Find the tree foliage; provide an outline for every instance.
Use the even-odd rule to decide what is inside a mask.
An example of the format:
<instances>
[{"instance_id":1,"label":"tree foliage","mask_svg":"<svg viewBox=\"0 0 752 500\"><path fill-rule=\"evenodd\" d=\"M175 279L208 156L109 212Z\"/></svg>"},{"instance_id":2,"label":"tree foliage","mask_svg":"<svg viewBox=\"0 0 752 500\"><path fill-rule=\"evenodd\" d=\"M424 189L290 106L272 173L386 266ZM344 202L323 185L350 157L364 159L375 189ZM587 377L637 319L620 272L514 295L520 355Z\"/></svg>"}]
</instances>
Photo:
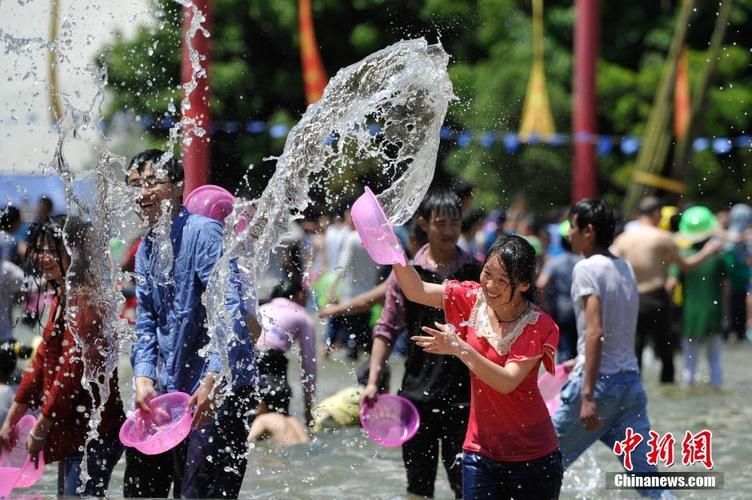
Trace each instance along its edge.
<instances>
[{"instance_id":1,"label":"tree foliage","mask_svg":"<svg viewBox=\"0 0 752 500\"><path fill-rule=\"evenodd\" d=\"M483 148L480 139L485 132L517 130L531 64L531 2L520 0L315 0L313 4L315 28L324 62L330 75L372 52L401 39L424 36L431 41L439 39L451 55L450 74L458 99L451 105L446 124L456 130L470 130L475 135L466 149L449 140L442 143L437 177L459 176L475 184L479 202L487 206L506 205L517 192L526 192L537 210L570 202L572 150L570 146L523 145L512 154L506 150L499 136L491 148ZM214 0L213 43L211 74L213 120L245 122L253 119L293 125L305 110L298 46L297 1ZM673 32L680 0L657 2L645 0L638 2L602 2L600 48L598 67L598 132L610 135L640 135L643 131ZM135 116L164 116L171 102L179 110L180 88L180 10L174 1L154 0L155 24L141 28L134 40L116 40L104 53L100 61L108 67L112 97L109 114L126 111ZM752 14L752 0L736 0L722 56L700 132L704 136L736 136L749 133L752 81L750 41L743 34ZM217 133L212 136L212 181L256 196L263 188L274 167L263 158L280 154L285 140L271 138L268 134L250 135L241 129L240 133ZM544 23L546 80L557 131L567 133L571 130L572 56L574 9L571 1L550 0L545 2ZM752 192L752 153L747 147L719 157L708 151L694 155L688 194L712 204L746 200ZM611 154L598 157L598 188L611 202L618 203L629 180L634 158L621 155L617 146ZM689 34L690 77L694 83L705 61L717 5L699 1ZM165 131L154 128L146 130L152 139L164 140ZM237 188L251 164L248 186Z\"/></svg>"}]
</instances>

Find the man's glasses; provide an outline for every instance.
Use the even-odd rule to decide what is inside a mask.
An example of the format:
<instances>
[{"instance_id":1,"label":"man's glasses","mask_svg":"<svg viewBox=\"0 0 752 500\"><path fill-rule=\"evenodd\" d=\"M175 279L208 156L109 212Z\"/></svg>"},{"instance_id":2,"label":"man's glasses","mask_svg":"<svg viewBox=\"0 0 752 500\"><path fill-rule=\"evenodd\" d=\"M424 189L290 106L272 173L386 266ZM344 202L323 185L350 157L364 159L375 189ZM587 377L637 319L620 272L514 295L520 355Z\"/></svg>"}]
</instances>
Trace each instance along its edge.
<instances>
[{"instance_id":1,"label":"man's glasses","mask_svg":"<svg viewBox=\"0 0 752 500\"><path fill-rule=\"evenodd\" d=\"M169 178L165 177L161 178L153 177L148 177L146 178L142 178L136 179L128 182L128 187L133 188L144 189L150 190L158 186L166 184L170 182Z\"/></svg>"}]
</instances>

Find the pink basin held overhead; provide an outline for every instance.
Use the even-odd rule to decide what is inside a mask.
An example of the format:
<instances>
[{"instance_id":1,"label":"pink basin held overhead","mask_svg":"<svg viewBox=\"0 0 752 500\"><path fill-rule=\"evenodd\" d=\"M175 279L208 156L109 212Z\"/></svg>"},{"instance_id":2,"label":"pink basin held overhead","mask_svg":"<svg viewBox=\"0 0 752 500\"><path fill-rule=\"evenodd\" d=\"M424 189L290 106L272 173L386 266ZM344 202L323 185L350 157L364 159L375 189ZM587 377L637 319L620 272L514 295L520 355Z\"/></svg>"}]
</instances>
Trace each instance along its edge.
<instances>
[{"instance_id":1,"label":"pink basin held overhead","mask_svg":"<svg viewBox=\"0 0 752 500\"><path fill-rule=\"evenodd\" d=\"M24 488L32 486L38 481L44 472L45 464L43 453L40 453L38 467L35 466L26 450L26 445L29 434L36 423L36 418L31 415L25 415L16 425L17 442L15 447L11 450L0 450L0 496L6 496L14 488Z\"/></svg>"},{"instance_id":2,"label":"pink basin held overhead","mask_svg":"<svg viewBox=\"0 0 752 500\"><path fill-rule=\"evenodd\" d=\"M187 437L190 431L192 417L188 407L190 396L180 391L159 396L150 401L151 414L144 414L141 410L137 410L125 421L120 430L119 436L123 445L135 448L147 455L153 455L165 452L175 447Z\"/></svg>"},{"instance_id":3,"label":"pink basin held overhead","mask_svg":"<svg viewBox=\"0 0 752 500\"><path fill-rule=\"evenodd\" d=\"M185 199L183 204L188 211L192 213L202 215L224 223L225 218L232 212L234 200L233 195L223 188L215 185L202 185L192 191Z\"/></svg>"},{"instance_id":4,"label":"pink basin held overhead","mask_svg":"<svg viewBox=\"0 0 752 500\"><path fill-rule=\"evenodd\" d=\"M407 262L403 248L395 234L392 226L388 220L384 211L373 192L365 186L365 192L356 200L351 208L351 216L364 248L372 259L377 263L383 265L399 264L405 266Z\"/></svg>"},{"instance_id":5,"label":"pink basin held overhead","mask_svg":"<svg viewBox=\"0 0 752 500\"><path fill-rule=\"evenodd\" d=\"M415 434L420 424L420 418L416 408L408 399L397 395L385 394L379 396L372 405L362 405L360 415L360 422L371 440L380 445L387 447L398 446L412 438Z\"/></svg>"}]
</instances>

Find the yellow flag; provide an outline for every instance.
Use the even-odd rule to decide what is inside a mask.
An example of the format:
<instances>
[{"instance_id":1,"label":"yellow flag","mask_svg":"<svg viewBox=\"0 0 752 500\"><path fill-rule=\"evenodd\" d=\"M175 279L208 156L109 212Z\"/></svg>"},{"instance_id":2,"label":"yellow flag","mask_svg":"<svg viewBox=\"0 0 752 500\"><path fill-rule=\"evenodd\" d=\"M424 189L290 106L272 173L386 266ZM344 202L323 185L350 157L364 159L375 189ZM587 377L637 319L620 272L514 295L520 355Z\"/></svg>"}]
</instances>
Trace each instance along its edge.
<instances>
[{"instance_id":1,"label":"yellow flag","mask_svg":"<svg viewBox=\"0 0 752 500\"><path fill-rule=\"evenodd\" d=\"M543 0L533 0L533 63L523 106L522 116L519 133L520 139L524 141L534 135L542 139L551 138L555 133L555 128L548 98L546 86L543 59Z\"/></svg>"}]
</instances>

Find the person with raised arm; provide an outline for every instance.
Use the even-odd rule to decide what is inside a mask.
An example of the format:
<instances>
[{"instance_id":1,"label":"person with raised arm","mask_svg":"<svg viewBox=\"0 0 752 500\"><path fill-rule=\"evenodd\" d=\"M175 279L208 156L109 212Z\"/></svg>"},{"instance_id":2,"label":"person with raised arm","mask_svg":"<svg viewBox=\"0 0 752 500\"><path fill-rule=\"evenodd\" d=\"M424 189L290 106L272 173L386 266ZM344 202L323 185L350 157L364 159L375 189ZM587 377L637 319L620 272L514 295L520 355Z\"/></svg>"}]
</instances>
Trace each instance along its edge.
<instances>
[{"instance_id":1,"label":"person with raised arm","mask_svg":"<svg viewBox=\"0 0 752 500\"><path fill-rule=\"evenodd\" d=\"M537 382L540 364L553 374L556 347L558 343L558 328L550 316L533 304L536 256L534 248L520 236L501 236L489 250L478 281L446 281L440 284L425 282L413 267L394 266L395 277L408 300L444 310L446 322L423 327L424 334L410 337L417 345L430 354L451 356L465 364L470 370L471 388L470 416L463 446L463 498L558 498L563 472L558 440Z\"/></svg>"},{"instance_id":2,"label":"person with raised arm","mask_svg":"<svg viewBox=\"0 0 752 500\"><path fill-rule=\"evenodd\" d=\"M426 352L412 343L408 343L405 364L405 372L399 393L416 406L422 422L415 436L402 445L403 460L406 468L408 493L425 497L433 497L439 455L447 473L450 486L457 497L462 495L462 470L455 463L460 453L467 423L469 403L469 376L467 368L458 360ZM418 209L418 225L427 233L428 241L415 255L414 264L422 279L434 283L441 283L448 279L471 279L479 274L479 264L457 246L461 225L461 204L455 193L445 189L433 189L425 196ZM368 382L361 396L362 404L370 404L378 397L380 376L395 343L405 330L411 334L421 333L421 326L444 320L442 311L405 298L393 272L388 279L384 309L373 333L373 344Z\"/></svg>"}]
</instances>

